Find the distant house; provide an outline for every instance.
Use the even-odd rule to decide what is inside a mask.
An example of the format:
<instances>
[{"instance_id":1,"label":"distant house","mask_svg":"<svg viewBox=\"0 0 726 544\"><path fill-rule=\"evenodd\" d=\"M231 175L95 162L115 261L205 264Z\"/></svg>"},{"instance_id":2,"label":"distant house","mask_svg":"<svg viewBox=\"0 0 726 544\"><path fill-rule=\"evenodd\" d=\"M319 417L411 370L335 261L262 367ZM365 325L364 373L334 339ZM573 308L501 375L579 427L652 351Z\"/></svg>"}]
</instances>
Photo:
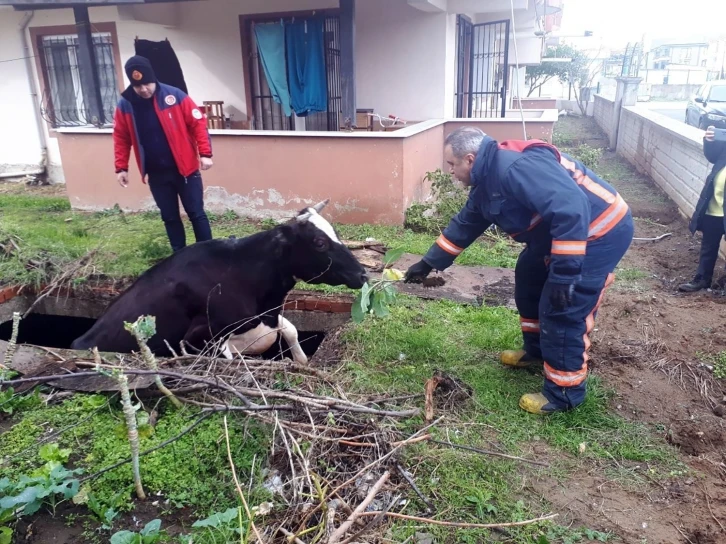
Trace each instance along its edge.
<instances>
[{"instance_id":1,"label":"distant house","mask_svg":"<svg viewBox=\"0 0 726 544\"><path fill-rule=\"evenodd\" d=\"M94 0L91 7L83 0L0 0L0 97L6 109L0 139L0 174L37 170L42 158L51 181L66 181L73 206L94 209L118 202L130 209L141 209L150 203L144 190L119 191L113 184L110 129L115 103L127 83L122 64L142 43L165 50L164 67L175 55L182 70L167 76L182 81L191 96L206 112L218 164L204 178L217 191L209 196L252 216L271 202L285 210L300 206L302 196L330 192L351 177L359 188L370 182L345 172L353 165L337 147L377 145L376 152L395 141L416 160L377 155L387 175L407 185L399 188L395 209L381 196L348 196L338 212L341 217L401 217L403 204L424 194L420 169L440 165L439 134L447 131L446 119L499 120L502 127L518 126L508 109L518 76L523 85L525 65L540 63L543 42L534 32L553 22L542 8L545 0L513 0L513 21L510 0L204 0L200 1ZM322 25L320 60L324 65L324 109L304 116L285 115L284 107L273 98L256 39L258 26L279 24L284 28L296 24ZM376 115L398 117L408 123L385 128ZM515 75L515 51L510 38L516 26L520 73ZM311 164L307 151L322 147L328 150L315 160L328 162ZM527 112L535 136L542 113ZM320 180L324 171L331 180L331 188ZM414 149L410 141L418 135L423 142ZM386 206L386 212L372 212Z\"/></svg>"},{"instance_id":2,"label":"distant house","mask_svg":"<svg viewBox=\"0 0 726 544\"><path fill-rule=\"evenodd\" d=\"M649 69L667 69L672 65L706 68L709 44L705 42L699 43L665 43L653 48L648 54L647 61Z\"/></svg>"}]
</instances>

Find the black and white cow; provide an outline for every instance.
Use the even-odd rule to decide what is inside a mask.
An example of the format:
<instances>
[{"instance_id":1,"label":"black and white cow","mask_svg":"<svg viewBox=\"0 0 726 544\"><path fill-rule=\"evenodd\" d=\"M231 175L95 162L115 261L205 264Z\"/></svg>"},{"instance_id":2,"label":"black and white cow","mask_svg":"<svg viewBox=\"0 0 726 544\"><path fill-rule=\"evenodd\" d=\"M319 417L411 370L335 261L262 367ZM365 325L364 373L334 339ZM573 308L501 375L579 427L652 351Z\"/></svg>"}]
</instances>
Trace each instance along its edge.
<instances>
[{"instance_id":1,"label":"black and white cow","mask_svg":"<svg viewBox=\"0 0 726 544\"><path fill-rule=\"evenodd\" d=\"M182 340L201 350L207 342L225 339L223 353L230 358L235 351L245 355L265 352L276 340L278 330L290 347L294 361L304 362L308 361L298 343L295 327L281 315L283 300L299 279L313 284L344 285L359 290L367 280L366 271L347 247L341 242L332 226L319 213L329 201L324 201L315 206L301 210L296 218L272 229L239 239L217 239L188 246L162 261L144 273L115 300L89 331L72 342L72 349L89 349L96 347L102 351L127 353L138 348L133 338L124 328L124 322L133 322L142 315L156 316L156 333L148 343L151 350L158 355L169 353L164 340L177 347Z\"/></svg>"}]
</instances>

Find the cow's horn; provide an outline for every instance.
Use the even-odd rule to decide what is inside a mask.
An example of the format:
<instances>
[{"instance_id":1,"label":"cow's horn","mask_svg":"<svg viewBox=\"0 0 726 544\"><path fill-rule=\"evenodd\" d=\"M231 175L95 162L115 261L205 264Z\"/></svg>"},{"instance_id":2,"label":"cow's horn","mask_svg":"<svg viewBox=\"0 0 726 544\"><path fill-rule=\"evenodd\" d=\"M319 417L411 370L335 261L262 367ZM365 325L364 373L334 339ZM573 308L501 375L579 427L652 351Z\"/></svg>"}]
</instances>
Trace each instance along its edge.
<instances>
[{"instance_id":1,"label":"cow's horn","mask_svg":"<svg viewBox=\"0 0 726 544\"><path fill-rule=\"evenodd\" d=\"M315 205L313 208L317 213L320 213L330 201L329 197L328 199L325 200Z\"/></svg>"},{"instance_id":2,"label":"cow's horn","mask_svg":"<svg viewBox=\"0 0 726 544\"><path fill-rule=\"evenodd\" d=\"M308 211L307 213L304 213L297 216L297 221L301 223L304 223L308 221L311 215Z\"/></svg>"}]
</instances>

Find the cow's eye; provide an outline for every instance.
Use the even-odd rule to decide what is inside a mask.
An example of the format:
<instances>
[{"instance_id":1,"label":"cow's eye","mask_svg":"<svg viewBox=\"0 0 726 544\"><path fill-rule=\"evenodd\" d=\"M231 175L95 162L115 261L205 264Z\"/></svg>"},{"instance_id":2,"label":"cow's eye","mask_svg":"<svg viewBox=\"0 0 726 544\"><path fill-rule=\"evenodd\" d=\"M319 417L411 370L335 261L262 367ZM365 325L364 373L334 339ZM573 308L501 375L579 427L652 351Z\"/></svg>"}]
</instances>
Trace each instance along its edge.
<instances>
[{"instance_id":1,"label":"cow's eye","mask_svg":"<svg viewBox=\"0 0 726 544\"><path fill-rule=\"evenodd\" d=\"M323 251L326 250L328 245L326 240L322 238L315 238L313 244L315 249L319 251Z\"/></svg>"}]
</instances>

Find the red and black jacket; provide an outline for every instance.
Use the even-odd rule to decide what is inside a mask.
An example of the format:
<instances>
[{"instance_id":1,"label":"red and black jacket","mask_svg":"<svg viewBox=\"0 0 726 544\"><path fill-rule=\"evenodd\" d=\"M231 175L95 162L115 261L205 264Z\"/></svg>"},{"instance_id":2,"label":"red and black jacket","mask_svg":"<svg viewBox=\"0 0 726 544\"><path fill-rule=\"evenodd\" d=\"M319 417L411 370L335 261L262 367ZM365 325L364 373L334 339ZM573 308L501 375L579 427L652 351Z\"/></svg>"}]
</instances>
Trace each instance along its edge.
<instances>
[{"instance_id":1,"label":"red and black jacket","mask_svg":"<svg viewBox=\"0 0 726 544\"><path fill-rule=\"evenodd\" d=\"M157 82L157 89L153 97L155 110L167 139L180 174L186 177L199 170L199 157L212 157L212 148L205 117L190 97L180 89ZM144 150L139 141L131 99L135 99L133 87L129 87L124 91L115 111L113 137L114 145L115 167L116 172L127 171L131 148L133 148L137 163L143 180L146 174L144 166Z\"/></svg>"}]
</instances>

